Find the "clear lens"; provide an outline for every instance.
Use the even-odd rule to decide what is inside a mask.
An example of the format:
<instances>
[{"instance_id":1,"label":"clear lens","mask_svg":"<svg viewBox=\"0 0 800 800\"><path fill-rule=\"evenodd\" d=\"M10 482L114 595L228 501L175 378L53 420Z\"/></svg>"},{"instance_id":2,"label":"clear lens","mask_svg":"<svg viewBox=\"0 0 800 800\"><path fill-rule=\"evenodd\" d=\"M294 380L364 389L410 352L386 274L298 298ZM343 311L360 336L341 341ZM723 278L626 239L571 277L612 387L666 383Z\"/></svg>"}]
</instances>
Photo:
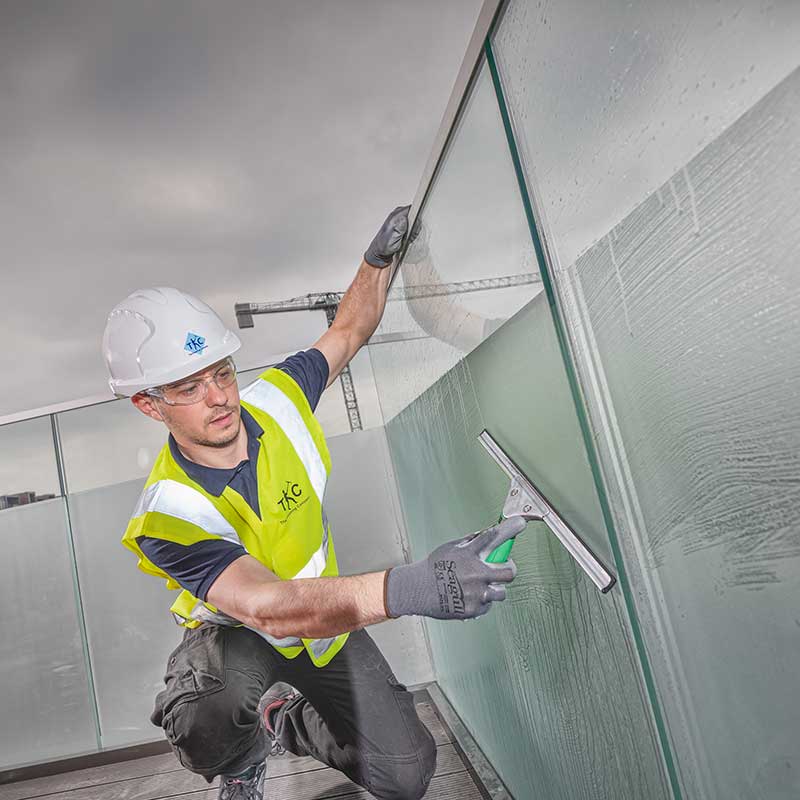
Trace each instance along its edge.
<instances>
[{"instance_id":1,"label":"clear lens","mask_svg":"<svg viewBox=\"0 0 800 800\"><path fill-rule=\"evenodd\" d=\"M217 385L221 388L225 388L231 385L236 380L236 371L233 364L226 364L217 371L214 376L214 379Z\"/></svg>"},{"instance_id":2,"label":"clear lens","mask_svg":"<svg viewBox=\"0 0 800 800\"><path fill-rule=\"evenodd\" d=\"M201 401L206 397L209 383L213 381L220 389L224 389L233 384L236 378L236 370L232 359L227 359L210 378L202 379L195 379L151 390L152 393L164 400L169 405L190 405Z\"/></svg>"},{"instance_id":3,"label":"clear lens","mask_svg":"<svg viewBox=\"0 0 800 800\"><path fill-rule=\"evenodd\" d=\"M195 381L164 388L163 393L164 398L167 402L175 404L191 404L200 401L205 395L205 383L197 381Z\"/></svg>"}]
</instances>

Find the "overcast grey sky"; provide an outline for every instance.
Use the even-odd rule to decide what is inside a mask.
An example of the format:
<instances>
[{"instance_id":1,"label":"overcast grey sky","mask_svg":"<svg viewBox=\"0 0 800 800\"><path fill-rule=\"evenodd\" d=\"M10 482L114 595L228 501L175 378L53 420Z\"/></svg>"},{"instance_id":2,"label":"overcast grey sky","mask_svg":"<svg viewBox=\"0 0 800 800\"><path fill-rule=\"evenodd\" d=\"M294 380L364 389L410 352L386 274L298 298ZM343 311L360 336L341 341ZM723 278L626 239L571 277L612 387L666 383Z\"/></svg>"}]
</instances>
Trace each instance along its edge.
<instances>
[{"instance_id":1,"label":"overcast grey sky","mask_svg":"<svg viewBox=\"0 0 800 800\"><path fill-rule=\"evenodd\" d=\"M389 209L412 200L480 6L480 0L405 0L401 3L366 0L106 2L33 3L20 0L0 5L0 172L0 228L3 237L1 313L3 384L0 415L106 391L99 342L108 310L133 289L147 285L176 285L204 298L232 324L235 301L281 299L306 292L345 289L364 249ZM325 323L302 313L268 323L262 317L245 337L244 362L310 345Z\"/></svg>"}]
</instances>

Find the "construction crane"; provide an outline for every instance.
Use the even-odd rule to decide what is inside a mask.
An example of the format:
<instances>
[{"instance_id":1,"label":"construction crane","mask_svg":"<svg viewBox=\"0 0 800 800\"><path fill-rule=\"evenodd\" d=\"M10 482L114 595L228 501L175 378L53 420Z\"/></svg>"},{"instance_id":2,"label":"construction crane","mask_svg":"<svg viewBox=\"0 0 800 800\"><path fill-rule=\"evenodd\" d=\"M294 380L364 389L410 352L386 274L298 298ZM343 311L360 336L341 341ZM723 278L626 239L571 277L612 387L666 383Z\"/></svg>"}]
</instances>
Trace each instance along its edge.
<instances>
[{"instance_id":1,"label":"construction crane","mask_svg":"<svg viewBox=\"0 0 800 800\"><path fill-rule=\"evenodd\" d=\"M254 328L254 315L281 313L293 311L325 311L328 327L333 323L340 304L344 296L344 291L308 294L282 301L251 303L235 303L235 313L239 329ZM537 283L542 279L535 272L515 275L458 282L391 288L387 294L387 301L409 300L506 288ZM362 430L361 417L350 367L346 365L339 375L351 431ZM376 343L382 343L420 337L414 334L386 334L369 341Z\"/></svg>"}]
</instances>

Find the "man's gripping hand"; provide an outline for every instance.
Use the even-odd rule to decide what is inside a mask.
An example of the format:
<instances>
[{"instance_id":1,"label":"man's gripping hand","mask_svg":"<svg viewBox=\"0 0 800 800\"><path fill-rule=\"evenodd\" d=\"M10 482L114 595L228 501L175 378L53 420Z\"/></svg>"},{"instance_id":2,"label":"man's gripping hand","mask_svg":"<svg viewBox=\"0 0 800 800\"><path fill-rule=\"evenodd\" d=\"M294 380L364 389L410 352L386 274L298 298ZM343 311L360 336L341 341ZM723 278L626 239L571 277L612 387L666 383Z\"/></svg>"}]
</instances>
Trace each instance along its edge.
<instances>
[{"instance_id":1,"label":"man's gripping hand","mask_svg":"<svg viewBox=\"0 0 800 800\"><path fill-rule=\"evenodd\" d=\"M512 516L493 527L441 545L426 558L411 564L395 567L387 572L385 588L385 603L388 616L419 615L442 619L467 619L480 616L488 612L492 602L505 600L506 585L514 579L518 570L512 560L497 564L487 563L484 559L497 547L522 532L527 523L521 516Z\"/></svg>"},{"instance_id":2,"label":"man's gripping hand","mask_svg":"<svg viewBox=\"0 0 800 800\"><path fill-rule=\"evenodd\" d=\"M408 216L411 206L403 206L395 208L384 222L364 254L364 260L369 264L378 268L384 268L390 265L394 257L401 249L405 235L408 231Z\"/></svg>"}]
</instances>

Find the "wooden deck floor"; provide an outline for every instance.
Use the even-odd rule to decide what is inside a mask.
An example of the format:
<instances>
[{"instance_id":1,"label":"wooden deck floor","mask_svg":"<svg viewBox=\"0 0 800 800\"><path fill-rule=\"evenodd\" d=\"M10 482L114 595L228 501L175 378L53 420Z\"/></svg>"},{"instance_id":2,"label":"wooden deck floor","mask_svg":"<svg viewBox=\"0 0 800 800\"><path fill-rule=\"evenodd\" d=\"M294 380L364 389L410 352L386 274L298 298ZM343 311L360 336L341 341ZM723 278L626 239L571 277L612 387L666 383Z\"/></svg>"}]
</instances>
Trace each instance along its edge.
<instances>
[{"instance_id":1,"label":"wooden deck floor","mask_svg":"<svg viewBox=\"0 0 800 800\"><path fill-rule=\"evenodd\" d=\"M0 785L0 800L31 800L36 797L51 800L216 800L217 784L209 785L200 777L183 769L171 753L13 783ZM348 800L360 800L372 797L339 772L324 766L313 758L285 755L269 759L265 795L265 800L326 800L333 797ZM426 800L485 800L488 796L476 782L463 754L446 726L438 715L427 693L419 693L415 698L420 716L433 735L438 747L437 770L426 795Z\"/></svg>"}]
</instances>

